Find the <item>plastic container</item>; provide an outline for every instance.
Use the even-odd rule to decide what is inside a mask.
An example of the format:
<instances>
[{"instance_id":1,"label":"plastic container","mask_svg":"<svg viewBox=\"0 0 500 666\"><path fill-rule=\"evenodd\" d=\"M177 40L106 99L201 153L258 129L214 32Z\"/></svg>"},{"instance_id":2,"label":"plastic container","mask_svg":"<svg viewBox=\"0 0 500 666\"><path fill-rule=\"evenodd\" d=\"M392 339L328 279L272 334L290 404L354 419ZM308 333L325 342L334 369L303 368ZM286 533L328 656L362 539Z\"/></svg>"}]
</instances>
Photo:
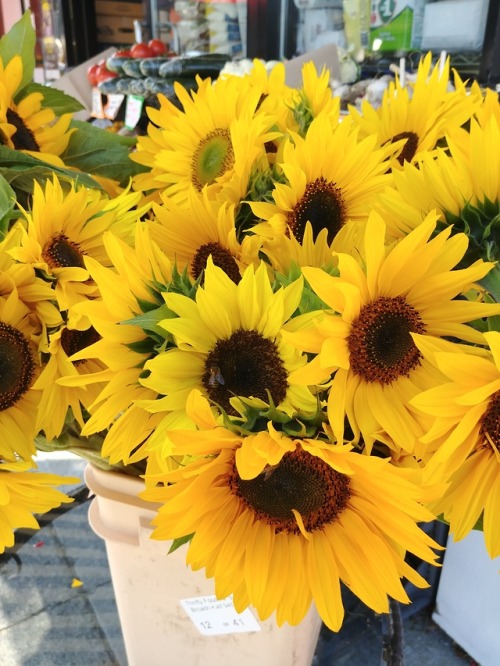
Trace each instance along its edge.
<instances>
[{"instance_id":1,"label":"plastic container","mask_svg":"<svg viewBox=\"0 0 500 666\"><path fill-rule=\"evenodd\" d=\"M486 551L483 532L473 531L464 539L456 543L449 537L439 581L436 600L436 609L432 616L434 621L481 666L497 666L500 662L500 633L499 629L500 609L500 557L492 560Z\"/></svg>"},{"instance_id":2,"label":"plastic container","mask_svg":"<svg viewBox=\"0 0 500 666\"><path fill-rule=\"evenodd\" d=\"M168 664L184 664L188 666L219 666L235 662L240 666L311 666L322 622L313 606L301 624L295 627L286 624L278 628L273 617L261 622L250 608L238 617L229 601L212 604L211 598L214 593L213 581L206 578L203 571L194 572L185 565L186 545L167 556L170 542L152 541L150 523L155 514L155 506L137 498L144 485L140 480L120 474L103 471L89 464L85 471L85 481L95 496L89 508L89 523L96 534L105 540L112 580L129 666L164 666ZM200 626L207 622L219 626L229 623L223 631L243 630L240 633L202 634L212 628ZM195 614L199 610L206 612L203 616ZM194 610L187 614L186 606Z\"/></svg>"}]
</instances>

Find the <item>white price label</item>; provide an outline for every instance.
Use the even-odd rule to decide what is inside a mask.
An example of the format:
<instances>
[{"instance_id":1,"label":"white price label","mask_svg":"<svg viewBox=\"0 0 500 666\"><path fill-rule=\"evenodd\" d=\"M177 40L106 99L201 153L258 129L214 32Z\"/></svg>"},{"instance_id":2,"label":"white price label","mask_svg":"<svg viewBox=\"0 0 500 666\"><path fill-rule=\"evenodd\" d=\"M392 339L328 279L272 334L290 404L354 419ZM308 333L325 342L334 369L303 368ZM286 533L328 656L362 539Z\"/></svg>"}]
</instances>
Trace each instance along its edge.
<instances>
[{"instance_id":1,"label":"white price label","mask_svg":"<svg viewBox=\"0 0 500 666\"><path fill-rule=\"evenodd\" d=\"M92 108L91 113L92 117L98 118L100 119L104 118L103 103L101 93L95 86L92 90Z\"/></svg>"},{"instance_id":2,"label":"white price label","mask_svg":"<svg viewBox=\"0 0 500 666\"><path fill-rule=\"evenodd\" d=\"M180 604L201 634L206 635L217 635L261 631L260 625L248 608L239 614L234 607L231 596L221 600L217 599L215 595L210 595L180 600Z\"/></svg>"},{"instance_id":3,"label":"white price label","mask_svg":"<svg viewBox=\"0 0 500 666\"><path fill-rule=\"evenodd\" d=\"M141 116L144 99L143 97L136 95L127 95L124 125L129 129L134 129L139 121Z\"/></svg>"},{"instance_id":4,"label":"white price label","mask_svg":"<svg viewBox=\"0 0 500 666\"><path fill-rule=\"evenodd\" d=\"M104 108L104 114L107 119L114 120L118 114L119 111L125 97L125 95L121 94L111 94L107 96L107 102Z\"/></svg>"}]
</instances>

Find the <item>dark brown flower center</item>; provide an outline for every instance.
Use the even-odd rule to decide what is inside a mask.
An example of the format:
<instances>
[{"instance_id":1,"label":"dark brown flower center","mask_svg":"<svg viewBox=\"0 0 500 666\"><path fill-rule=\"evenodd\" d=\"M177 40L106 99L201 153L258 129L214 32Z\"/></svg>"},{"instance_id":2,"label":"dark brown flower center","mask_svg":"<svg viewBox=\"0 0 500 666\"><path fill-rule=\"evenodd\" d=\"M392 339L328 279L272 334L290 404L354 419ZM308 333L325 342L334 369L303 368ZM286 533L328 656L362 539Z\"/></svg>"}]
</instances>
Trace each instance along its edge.
<instances>
[{"instance_id":1,"label":"dark brown flower center","mask_svg":"<svg viewBox=\"0 0 500 666\"><path fill-rule=\"evenodd\" d=\"M403 132L396 135L391 139L391 143L395 143L401 140L405 139L406 141L402 150L397 159L400 165L404 165L404 162L412 162L413 159L417 151L418 145L418 135L413 132Z\"/></svg>"},{"instance_id":2,"label":"dark brown flower center","mask_svg":"<svg viewBox=\"0 0 500 666\"><path fill-rule=\"evenodd\" d=\"M493 448L500 452L500 391L497 391L491 398L487 409L482 418L479 439L479 448Z\"/></svg>"},{"instance_id":3,"label":"dark brown flower center","mask_svg":"<svg viewBox=\"0 0 500 666\"><path fill-rule=\"evenodd\" d=\"M259 332L239 329L227 339L219 340L207 357L202 381L211 399L231 414L235 413L229 401L232 396L254 397L269 402L268 390L275 405L279 405L285 398L288 386L287 373L275 342L263 337Z\"/></svg>"},{"instance_id":4,"label":"dark brown flower center","mask_svg":"<svg viewBox=\"0 0 500 666\"><path fill-rule=\"evenodd\" d=\"M307 185L303 196L287 217L287 222L293 234L298 241L302 243L307 222L311 223L314 240L323 229L327 229L327 240L330 245L345 222L346 218L346 211L341 189L321 176Z\"/></svg>"},{"instance_id":5,"label":"dark brown flower center","mask_svg":"<svg viewBox=\"0 0 500 666\"><path fill-rule=\"evenodd\" d=\"M265 151L268 156L273 156L273 159L276 154L277 154L278 150L278 143L275 141L269 141L265 142L264 147Z\"/></svg>"},{"instance_id":6,"label":"dark brown flower center","mask_svg":"<svg viewBox=\"0 0 500 666\"><path fill-rule=\"evenodd\" d=\"M16 150L28 150L34 152L39 152L40 149L33 132L26 126L20 116L16 112L11 109L7 109L6 116L7 122L15 127L16 130L12 136L11 140Z\"/></svg>"},{"instance_id":7,"label":"dark brown flower center","mask_svg":"<svg viewBox=\"0 0 500 666\"><path fill-rule=\"evenodd\" d=\"M239 283L241 279L241 275L237 264L233 256L229 250L214 242L203 245L198 249L193 259L191 267L192 276L196 279L200 276L206 267L208 257L212 256L213 263L224 271L235 284Z\"/></svg>"},{"instance_id":8,"label":"dark brown flower center","mask_svg":"<svg viewBox=\"0 0 500 666\"><path fill-rule=\"evenodd\" d=\"M0 412L8 409L17 403L29 389L33 381L36 367L34 357L28 340L20 330L0 321Z\"/></svg>"},{"instance_id":9,"label":"dark brown flower center","mask_svg":"<svg viewBox=\"0 0 500 666\"><path fill-rule=\"evenodd\" d=\"M101 336L97 332L93 326L85 330L63 329L61 336L61 345L65 353L69 357L76 353L100 340ZM75 366L85 362L83 361L75 361Z\"/></svg>"},{"instance_id":10,"label":"dark brown flower center","mask_svg":"<svg viewBox=\"0 0 500 666\"><path fill-rule=\"evenodd\" d=\"M50 239L43 249L42 256L50 268L59 268L76 267L85 268L84 255L78 243L71 241L65 234L61 233Z\"/></svg>"},{"instance_id":11,"label":"dark brown flower center","mask_svg":"<svg viewBox=\"0 0 500 666\"><path fill-rule=\"evenodd\" d=\"M268 98L268 94L266 93L262 93L259 99L255 111L259 110L264 101Z\"/></svg>"},{"instance_id":12,"label":"dark brown flower center","mask_svg":"<svg viewBox=\"0 0 500 666\"><path fill-rule=\"evenodd\" d=\"M359 316L352 324L348 340L351 369L366 382L377 382L388 385L402 376L408 376L410 372L420 364L421 353L413 342L411 333L425 333L425 326L418 313L402 296L392 298L382 297L362 308Z\"/></svg>"},{"instance_id":13,"label":"dark brown flower center","mask_svg":"<svg viewBox=\"0 0 500 666\"><path fill-rule=\"evenodd\" d=\"M217 128L205 136L200 142L192 158L192 181L197 190L201 191L205 185L213 183L227 171L231 169L234 165L234 154L230 135L228 129Z\"/></svg>"},{"instance_id":14,"label":"dark brown flower center","mask_svg":"<svg viewBox=\"0 0 500 666\"><path fill-rule=\"evenodd\" d=\"M238 474L235 463L228 477L228 483L233 494L239 498L247 508L254 512L257 520L266 523L275 528L275 533L300 534L299 528L292 510L296 510L301 515L306 532L313 532L333 523L347 506L350 496L350 478L336 471L321 459L297 447L295 451L286 453L277 466L269 468L252 480L242 480Z\"/></svg>"}]
</instances>

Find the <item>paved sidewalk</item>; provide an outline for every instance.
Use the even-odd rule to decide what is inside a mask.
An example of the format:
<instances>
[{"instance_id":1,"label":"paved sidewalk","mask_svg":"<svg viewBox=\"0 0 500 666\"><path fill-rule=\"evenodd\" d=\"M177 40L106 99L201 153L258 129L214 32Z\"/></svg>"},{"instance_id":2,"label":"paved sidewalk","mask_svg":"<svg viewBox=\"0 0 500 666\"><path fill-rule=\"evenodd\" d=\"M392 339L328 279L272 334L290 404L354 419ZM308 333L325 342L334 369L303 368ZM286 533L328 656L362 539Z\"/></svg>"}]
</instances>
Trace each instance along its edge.
<instances>
[{"instance_id":1,"label":"paved sidewalk","mask_svg":"<svg viewBox=\"0 0 500 666\"><path fill-rule=\"evenodd\" d=\"M87 521L88 501L64 513L41 530L33 534L17 551L18 558L0 564L0 666L128 666L125 653L104 544L92 531ZM382 628L381 620L353 598L346 597L347 612L344 627L338 635L322 630L313 666L381 666ZM404 626L405 637L404 666L471 666L475 663L431 620L430 609L420 611L405 619ZM40 470L83 477L84 461L69 455L50 454L49 458L41 457ZM82 582L81 586L73 587L74 578ZM165 666L191 666L170 664L166 655Z\"/></svg>"},{"instance_id":2,"label":"paved sidewalk","mask_svg":"<svg viewBox=\"0 0 500 666\"><path fill-rule=\"evenodd\" d=\"M104 542L92 532L87 519L88 501L64 513L38 532L30 533L32 537L17 550L18 560L10 559L0 570L0 666L126 666L126 658L110 576ZM40 470L78 477L83 480L84 461L68 454L51 454L49 459L42 458L39 465ZM72 587L74 578L84 583L79 587ZM63 486L64 491L74 490L71 486Z\"/></svg>"}]
</instances>

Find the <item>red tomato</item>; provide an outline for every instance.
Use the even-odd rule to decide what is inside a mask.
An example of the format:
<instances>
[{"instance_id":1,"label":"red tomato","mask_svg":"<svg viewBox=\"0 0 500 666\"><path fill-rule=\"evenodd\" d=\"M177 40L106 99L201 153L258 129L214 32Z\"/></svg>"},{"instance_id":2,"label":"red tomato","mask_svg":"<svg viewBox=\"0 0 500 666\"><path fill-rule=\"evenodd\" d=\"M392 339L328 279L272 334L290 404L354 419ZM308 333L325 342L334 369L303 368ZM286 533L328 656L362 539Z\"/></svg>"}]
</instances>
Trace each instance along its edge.
<instances>
[{"instance_id":1,"label":"red tomato","mask_svg":"<svg viewBox=\"0 0 500 666\"><path fill-rule=\"evenodd\" d=\"M145 58L154 57L154 53L152 49L146 43L137 43L132 46L130 50L131 56L134 58Z\"/></svg>"},{"instance_id":2,"label":"red tomato","mask_svg":"<svg viewBox=\"0 0 500 666\"><path fill-rule=\"evenodd\" d=\"M161 40L157 39L152 39L148 42L148 46L153 50L155 56L160 56L165 55L168 51L167 45Z\"/></svg>"},{"instance_id":3,"label":"red tomato","mask_svg":"<svg viewBox=\"0 0 500 666\"><path fill-rule=\"evenodd\" d=\"M93 63L95 64L90 65L87 70L87 77L89 84L94 88L97 84L97 73L99 69L100 65L97 63Z\"/></svg>"},{"instance_id":4,"label":"red tomato","mask_svg":"<svg viewBox=\"0 0 500 666\"><path fill-rule=\"evenodd\" d=\"M113 78L118 76L118 74L107 69L106 64L101 64L98 68L96 75L97 84L98 84L108 79Z\"/></svg>"},{"instance_id":5,"label":"red tomato","mask_svg":"<svg viewBox=\"0 0 500 666\"><path fill-rule=\"evenodd\" d=\"M130 49L118 49L113 55L113 57L131 57L131 53Z\"/></svg>"}]
</instances>

